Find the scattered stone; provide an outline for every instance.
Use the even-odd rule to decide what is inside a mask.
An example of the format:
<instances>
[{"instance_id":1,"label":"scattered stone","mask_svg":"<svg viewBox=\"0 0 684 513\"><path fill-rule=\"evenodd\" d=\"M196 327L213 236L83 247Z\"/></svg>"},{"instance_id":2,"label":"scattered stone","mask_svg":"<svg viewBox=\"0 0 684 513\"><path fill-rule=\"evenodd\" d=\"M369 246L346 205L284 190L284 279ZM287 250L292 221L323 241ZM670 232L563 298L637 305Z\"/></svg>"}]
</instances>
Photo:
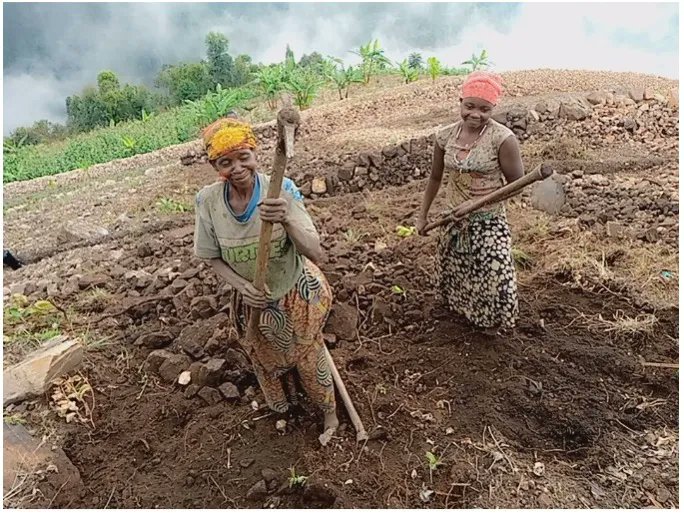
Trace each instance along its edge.
<instances>
[{"instance_id":1,"label":"scattered stone","mask_svg":"<svg viewBox=\"0 0 684 513\"><path fill-rule=\"evenodd\" d=\"M80 277L78 281L79 289L84 290L96 287L102 287L106 285L110 281L110 277L106 275L102 274L89 274Z\"/></svg>"},{"instance_id":2,"label":"scattered stone","mask_svg":"<svg viewBox=\"0 0 684 513\"><path fill-rule=\"evenodd\" d=\"M643 488L648 491L654 491L656 488L656 484L655 482L652 478L648 477L643 480L642 485Z\"/></svg>"},{"instance_id":3,"label":"scattered stone","mask_svg":"<svg viewBox=\"0 0 684 513\"><path fill-rule=\"evenodd\" d=\"M667 489L663 487L657 489L657 492L656 497L657 501L663 504L669 501L671 497L671 492Z\"/></svg>"},{"instance_id":4,"label":"scattered stone","mask_svg":"<svg viewBox=\"0 0 684 513\"><path fill-rule=\"evenodd\" d=\"M311 187L312 192L316 194L323 194L327 191L327 187L326 183L325 178L321 177L315 177L312 182Z\"/></svg>"},{"instance_id":5,"label":"scattered stone","mask_svg":"<svg viewBox=\"0 0 684 513\"><path fill-rule=\"evenodd\" d=\"M238 389L234 384L229 382L226 382L219 386L219 390L222 394L227 400L240 400L240 393Z\"/></svg>"},{"instance_id":6,"label":"scattered stone","mask_svg":"<svg viewBox=\"0 0 684 513\"><path fill-rule=\"evenodd\" d=\"M188 385L191 381L191 375L190 371L184 371L179 375L178 379L178 383L182 386Z\"/></svg>"},{"instance_id":7,"label":"scattered stone","mask_svg":"<svg viewBox=\"0 0 684 513\"><path fill-rule=\"evenodd\" d=\"M265 468L260 471L262 472L261 473L262 477L267 484L271 484L273 482L277 482L280 478L281 477L278 472L275 471L269 468Z\"/></svg>"},{"instance_id":8,"label":"scattered stone","mask_svg":"<svg viewBox=\"0 0 684 513\"><path fill-rule=\"evenodd\" d=\"M57 235L58 242L63 243L71 243L85 241L92 243L94 243L104 238L109 236L109 232L106 228L99 226L80 220L68 222L62 226Z\"/></svg>"},{"instance_id":9,"label":"scattered stone","mask_svg":"<svg viewBox=\"0 0 684 513\"><path fill-rule=\"evenodd\" d=\"M353 163L349 162L339 169L337 175L339 180L345 182L352 180L354 176L355 167Z\"/></svg>"},{"instance_id":10,"label":"scattered stone","mask_svg":"<svg viewBox=\"0 0 684 513\"><path fill-rule=\"evenodd\" d=\"M626 232L626 228L621 224L617 222L611 221L606 222L606 232L609 237L616 238L620 238L624 237Z\"/></svg>"},{"instance_id":11,"label":"scattered stone","mask_svg":"<svg viewBox=\"0 0 684 513\"><path fill-rule=\"evenodd\" d=\"M587 97L587 99L591 105L599 105L607 103L608 97L608 93L604 91L596 91L591 93Z\"/></svg>"},{"instance_id":12,"label":"scattered stone","mask_svg":"<svg viewBox=\"0 0 684 513\"><path fill-rule=\"evenodd\" d=\"M170 383L175 383L180 373L182 372L190 366L191 362L190 358L184 355L172 353L161 364L158 372L163 381Z\"/></svg>"},{"instance_id":13,"label":"scattered stone","mask_svg":"<svg viewBox=\"0 0 684 513\"><path fill-rule=\"evenodd\" d=\"M53 446L52 450L42 441L31 436L24 425L18 424L8 424L3 422L3 492L5 497L26 473L31 474L38 472L51 472L55 474L50 479L51 485L57 487L68 486L70 491L77 494L84 487L79 471L60 448ZM63 505L57 501L52 505L58 508L67 506Z\"/></svg>"},{"instance_id":14,"label":"scattered stone","mask_svg":"<svg viewBox=\"0 0 684 513\"><path fill-rule=\"evenodd\" d=\"M188 338L184 338L180 344L183 351L192 357L197 360L202 358L205 353L203 346L199 344L194 340Z\"/></svg>"},{"instance_id":15,"label":"scattered stone","mask_svg":"<svg viewBox=\"0 0 684 513\"><path fill-rule=\"evenodd\" d=\"M153 349L160 349L167 346L173 339L173 335L167 331L159 331L142 335L135 341L135 345L141 346Z\"/></svg>"},{"instance_id":16,"label":"scattered stone","mask_svg":"<svg viewBox=\"0 0 684 513\"><path fill-rule=\"evenodd\" d=\"M334 304L326 324L325 331L336 335L339 339L346 340L352 340L356 338L356 329L358 321L358 313L356 308L344 303Z\"/></svg>"},{"instance_id":17,"label":"scattered stone","mask_svg":"<svg viewBox=\"0 0 684 513\"><path fill-rule=\"evenodd\" d=\"M215 298L207 296L192 298L191 305L191 312L190 314L193 319L208 319L216 313L217 306Z\"/></svg>"},{"instance_id":18,"label":"scattered stone","mask_svg":"<svg viewBox=\"0 0 684 513\"><path fill-rule=\"evenodd\" d=\"M184 397L188 399L189 399L197 395L201 388L201 386L197 384L191 384L185 389L184 393Z\"/></svg>"},{"instance_id":19,"label":"scattered stone","mask_svg":"<svg viewBox=\"0 0 684 513\"><path fill-rule=\"evenodd\" d=\"M246 496L249 499L260 499L266 497L268 493L266 482L263 480L261 480L256 483L247 491Z\"/></svg>"},{"instance_id":20,"label":"scattered stone","mask_svg":"<svg viewBox=\"0 0 684 513\"><path fill-rule=\"evenodd\" d=\"M167 359L171 357L174 353L164 349L158 349L151 352L147 357L146 361L146 365L147 369L153 372L158 372L160 367Z\"/></svg>"},{"instance_id":21,"label":"scattered stone","mask_svg":"<svg viewBox=\"0 0 684 513\"><path fill-rule=\"evenodd\" d=\"M645 89L637 87L634 87L629 89L628 94L629 98L631 98L634 102L638 102L644 100Z\"/></svg>"},{"instance_id":22,"label":"scattered stone","mask_svg":"<svg viewBox=\"0 0 684 513\"><path fill-rule=\"evenodd\" d=\"M572 102L561 102L559 110L559 117L568 119L572 121L577 121L582 120L588 117L591 113L591 108L583 104L578 101Z\"/></svg>"},{"instance_id":23,"label":"scattered stone","mask_svg":"<svg viewBox=\"0 0 684 513\"><path fill-rule=\"evenodd\" d=\"M286 429L287 425L287 421L283 419L281 419L276 422L276 430L280 432L284 432Z\"/></svg>"},{"instance_id":24,"label":"scattered stone","mask_svg":"<svg viewBox=\"0 0 684 513\"><path fill-rule=\"evenodd\" d=\"M148 257L153 255L153 252L150 246L147 242L143 242L137 246L137 253L138 257L143 258Z\"/></svg>"},{"instance_id":25,"label":"scattered stone","mask_svg":"<svg viewBox=\"0 0 684 513\"><path fill-rule=\"evenodd\" d=\"M305 197L309 197L311 195L312 191L312 186L311 182L306 182L299 187L300 191Z\"/></svg>"},{"instance_id":26,"label":"scattered stone","mask_svg":"<svg viewBox=\"0 0 684 513\"><path fill-rule=\"evenodd\" d=\"M170 289L172 293L177 294L181 292L187 287L188 283L186 280L180 278L176 278L172 284L171 282Z\"/></svg>"},{"instance_id":27,"label":"scattered stone","mask_svg":"<svg viewBox=\"0 0 684 513\"><path fill-rule=\"evenodd\" d=\"M212 405L219 403L222 399L221 393L217 389L207 386L203 386L198 394L207 404Z\"/></svg>"},{"instance_id":28,"label":"scattered stone","mask_svg":"<svg viewBox=\"0 0 684 513\"><path fill-rule=\"evenodd\" d=\"M226 361L223 359L212 358L207 362L201 365L198 372L198 382L203 384L212 385L216 385L222 382L224 372L226 368Z\"/></svg>"},{"instance_id":29,"label":"scattered stone","mask_svg":"<svg viewBox=\"0 0 684 513\"><path fill-rule=\"evenodd\" d=\"M83 358L83 345L79 339L70 339L65 336L58 336L46 342L43 346L27 355L23 361L6 369L3 374L3 406L43 394L54 380L64 375L71 373L81 365Z\"/></svg>"},{"instance_id":30,"label":"scattered stone","mask_svg":"<svg viewBox=\"0 0 684 513\"><path fill-rule=\"evenodd\" d=\"M541 493L538 498L538 502L540 507L545 508L552 508L553 506L553 502L551 498L548 494L544 493Z\"/></svg>"},{"instance_id":31,"label":"scattered stone","mask_svg":"<svg viewBox=\"0 0 684 513\"><path fill-rule=\"evenodd\" d=\"M239 465L244 468L248 468L249 467L253 464L255 460L252 458L244 458L239 461Z\"/></svg>"}]
</instances>

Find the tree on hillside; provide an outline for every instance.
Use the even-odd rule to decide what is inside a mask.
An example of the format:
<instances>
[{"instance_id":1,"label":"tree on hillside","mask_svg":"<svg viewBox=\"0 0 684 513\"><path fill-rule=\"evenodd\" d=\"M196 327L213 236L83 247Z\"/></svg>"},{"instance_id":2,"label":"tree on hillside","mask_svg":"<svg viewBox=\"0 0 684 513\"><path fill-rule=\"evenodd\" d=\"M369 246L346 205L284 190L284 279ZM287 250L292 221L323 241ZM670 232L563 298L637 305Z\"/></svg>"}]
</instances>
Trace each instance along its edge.
<instances>
[{"instance_id":1,"label":"tree on hillside","mask_svg":"<svg viewBox=\"0 0 684 513\"><path fill-rule=\"evenodd\" d=\"M418 70L422 68L423 66L423 58L421 54L416 52L409 54L408 60L408 64L409 68Z\"/></svg>"},{"instance_id":2,"label":"tree on hillside","mask_svg":"<svg viewBox=\"0 0 684 513\"><path fill-rule=\"evenodd\" d=\"M155 85L165 91L171 98L172 105L180 105L186 100L195 100L205 95L207 91L214 89L213 81L210 74L207 64L203 62L197 63L183 63L176 65L164 65L162 68L155 81Z\"/></svg>"},{"instance_id":3,"label":"tree on hillside","mask_svg":"<svg viewBox=\"0 0 684 513\"><path fill-rule=\"evenodd\" d=\"M257 71L258 67L252 63L252 59L249 55L241 54L234 59L234 84L237 86L241 86L250 82L252 74Z\"/></svg>"},{"instance_id":4,"label":"tree on hillside","mask_svg":"<svg viewBox=\"0 0 684 513\"><path fill-rule=\"evenodd\" d=\"M291 48L289 44L286 45L285 64L285 68L289 71L293 70L296 66L296 61L294 55L294 53Z\"/></svg>"},{"instance_id":5,"label":"tree on hillside","mask_svg":"<svg viewBox=\"0 0 684 513\"><path fill-rule=\"evenodd\" d=\"M212 89L218 84L225 86L235 86L234 66L233 59L228 52L229 46L229 41L224 35L217 32L209 32L205 39L208 69L212 84Z\"/></svg>"},{"instance_id":6,"label":"tree on hillside","mask_svg":"<svg viewBox=\"0 0 684 513\"><path fill-rule=\"evenodd\" d=\"M120 83L118 78L113 71L106 70L99 73L97 77L98 89L101 95L113 91L120 90Z\"/></svg>"},{"instance_id":7,"label":"tree on hillside","mask_svg":"<svg viewBox=\"0 0 684 513\"><path fill-rule=\"evenodd\" d=\"M109 124L109 114L105 103L96 88L89 86L83 89L82 95L75 95L66 98L67 122L67 126L78 132L84 132Z\"/></svg>"},{"instance_id":8,"label":"tree on hillside","mask_svg":"<svg viewBox=\"0 0 684 513\"><path fill-rule=\"evenodd\" d=\"M54 123L47 120L39 120L29 127L18 127L11 132L8 138L17 146L26 145L33 145L61 140L67 137L69 133L66 126L58 123Z\"/></svg>"},{"instance_id":9,"label":"tree on hillside","mask_svg":"<svg viewBox=\"0 0 684 513\"><path fill-rule=\"evenodd\" d=\"M312 68L319 71L325 60L321 54L315 51L310 54L304 54L301 58L299 62L299 66Z\"/></svg>"}]
</instances>

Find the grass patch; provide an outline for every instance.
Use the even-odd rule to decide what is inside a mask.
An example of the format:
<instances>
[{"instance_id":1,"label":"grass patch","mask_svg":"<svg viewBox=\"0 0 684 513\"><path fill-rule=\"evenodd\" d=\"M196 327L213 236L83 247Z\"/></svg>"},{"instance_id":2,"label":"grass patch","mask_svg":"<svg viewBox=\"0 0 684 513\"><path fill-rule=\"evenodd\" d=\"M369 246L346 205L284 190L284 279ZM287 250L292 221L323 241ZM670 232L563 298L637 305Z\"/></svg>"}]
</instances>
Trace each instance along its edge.
<instances>
[{"instance_id":1,"label":"grass patch","mask_svg":"<svg viewBox=\"0 0 684 513\"><path fill-rule=\"evenodd\" d=\"M183 213L192 211L192 207L189 203L182 201L177 200L170 198L162 198L154 204L158 211L165 214L179 213Z\"/></svg>"}]
</instances>

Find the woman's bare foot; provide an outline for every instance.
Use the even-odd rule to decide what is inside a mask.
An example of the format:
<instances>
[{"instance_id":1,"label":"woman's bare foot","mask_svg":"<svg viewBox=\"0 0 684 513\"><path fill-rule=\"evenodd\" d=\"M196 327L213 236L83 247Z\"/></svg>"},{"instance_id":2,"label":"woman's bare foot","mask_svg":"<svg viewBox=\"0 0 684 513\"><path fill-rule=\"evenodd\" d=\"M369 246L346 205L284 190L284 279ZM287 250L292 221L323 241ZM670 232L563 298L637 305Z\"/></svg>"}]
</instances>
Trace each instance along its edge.
<instances>
[{"instance_id":1,"label":"woman's bare foot","mask_svg":"<svg viewBox=\"0 0 684 513\"><path fill-rule=\"evenodd\" d=\"M337 429L339 425L339 422L335 411L329 413L325 413L324 420L324 426L323 433L319 436L319 440L321 445L325 446L329 443Z\"/></svg>"},{"instance_id":2,"label":"woman's bare foot","mask_svg":"<svg viewBox=\"0 0 684 513\"><path fill-rule=\"evenodd\" d=\"M324 419L324 432L331 430L335 431L339 425L339 421L335 411L325 414Z\"/></svg>"}]
</instances>

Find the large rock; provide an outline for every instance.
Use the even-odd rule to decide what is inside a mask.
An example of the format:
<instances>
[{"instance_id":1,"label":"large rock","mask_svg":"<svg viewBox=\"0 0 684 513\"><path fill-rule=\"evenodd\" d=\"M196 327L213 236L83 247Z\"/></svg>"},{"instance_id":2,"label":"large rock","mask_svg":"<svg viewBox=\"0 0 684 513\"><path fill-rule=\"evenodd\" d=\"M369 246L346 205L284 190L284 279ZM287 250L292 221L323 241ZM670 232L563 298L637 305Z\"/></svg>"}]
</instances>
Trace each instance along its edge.
<instances>
[{"instance_id":1,"label":"large rock","mask_svg":"<svg viewBox=\"0 0 684 513\"><path fill-rule=\"evenodd\" d=\"M566 198L565 188L561 176L554 173L551 177L535 183L530 186L530 203L532 207L546 212L552 214L557 214L565 204Z\"/></svg>"},{"instance_id":2,"label":"large rock","mask_svg":"<svg viewBox=\"0 0 684 513\"><path fill-rule=\"evenodd\" d=\"M608 99L608 93L604 91L596 91L591 93L587 97L587 99L591 105L599 105L607 103Z\"/></svg>"},{"instance_id":3,"label":"large rock","mask_svg":"<svg viewBox=\"0 0 684 513\"><path fill-rule=\"evenodd\" d=\"M95 242L103 239L109 236L109 232L106 228L89 223L85 221L80 221L78 220L65 223L58 232L57 237L58 242L63 243L88 241L86 242Z\"/></svg>"},{"instance_id":4,"label":"large rock","mask_svg":"<svg viewBox=\"0 0 684 513\"><path fill-rule=\"evenodd\" d=\"M78 470L60 448L52 449L40 440L31 436L23 425L3 423L3 493L5 497L14 488L20 485L23 476L34 474L39 471L48 477L38 488L49 487L56 490L42 490L48 497L57 497L56 493L58 489L68 487L69 493L77 496L83 484ZM31 493L30 487L25 493ZM53 506L61 506L57 502ZM9 504L5 502L5 508Z\"/></svg>"},{"instance_id":5,"label":"large rock","mask_svg":"<svg viewBox=\"0 0 684 513\"><path fill-rule=\"evenodd\" d=\"M3 406L43 394L54 380L77 369L81 365L83 358L83 345L79 339L69 339L64 336L59 336L50 340L42 347L28 354L22 362L5 370L3 376Z\"/></svg>"},{"instance_id":6,"label":"large rock","mask_svg":"<svg viewBox=\"0 0 684 513\"><path fill-rule=\"evenodd\" d=\"M356 308L344 303L336 303L333 307L325 327L325 332L335 334L339 339L346 340L354 340L356 337L356 328L358 321L358 313Z\"/></svg>"},{"instance_id":7,"label":"large rock","mask_svg":"<svg viewBox=\"0 0 684 513\"><path fill-rule=\"evenodd\" d=\"M591 107L579 101L568 102L570 101L565 101L561 103L559 110L559 117L568 119L569 120L579 121L584 119L591 115Z\"/></svg>"}]
</instances>

